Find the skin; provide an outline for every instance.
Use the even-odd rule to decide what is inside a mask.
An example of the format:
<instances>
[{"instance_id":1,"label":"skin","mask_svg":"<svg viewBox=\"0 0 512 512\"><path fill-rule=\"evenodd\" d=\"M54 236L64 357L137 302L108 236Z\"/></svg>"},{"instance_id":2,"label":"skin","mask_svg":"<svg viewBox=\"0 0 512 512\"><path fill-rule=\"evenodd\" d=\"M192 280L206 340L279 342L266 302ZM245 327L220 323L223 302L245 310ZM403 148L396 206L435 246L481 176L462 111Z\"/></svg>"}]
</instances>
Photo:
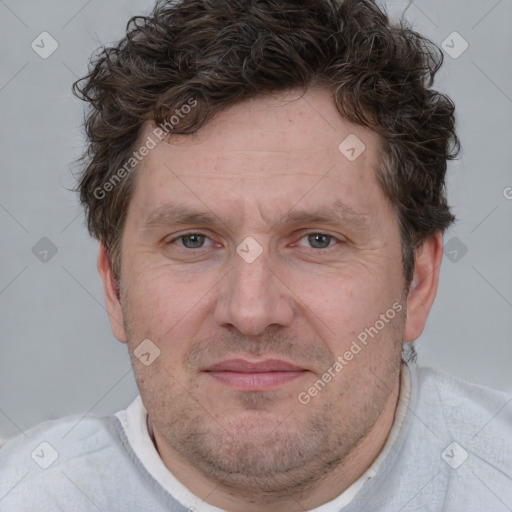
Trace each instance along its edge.
<instances>
[{"instance_id":1,"label":"skin","mask_svg":"<svg viewBox=\"0 0 512 512\"><path fill-rule=\"evenodd\" d=\"M138 171L123 233L120 300L104 246L100 246L98 268L105 287L106 302L115 338L128 345L139 390L148 413L156 447L165 465L185 486L208 503L232 512L295 511L314 508L335 498L363 474L380 452L391 429L398 400L402 344L420 336L436 293L442 249L441 235L433 236L415 251L415 276L410 291L403 278L399 229L394 211L375 178L381 140L376 133L341 119L327 90L309 90L304 97L290 91L236 104L217 116L194 136L180 136L151 150ZM221 383L202 370L224 359L243 358L252 362L273 358L296 364L304 370L298 378L263 391L242 391ZM308 390L366 328L372 326L396 302L404 307L307 405L299 403L298 394ZM195 211L213 214L216 222L176 224L171 216L156 214L177 203ZM287 215L301 211L310 213L324 207L331 213L335 202L344 204L344 219L285 222ZM356 134L367 148L353 163L338 151L338 146L349 134ZM147 367L132 354L143 339L150 339L160 350L160 356ZM254 238L264 251L251 263L245 262L235 250L248 235ZM189 232L203 234L207 238L179 238ZM331 235L318 244L312 233ZM141 136L142 141L153 127L147 124Z\"/></svg>"}]
</instances>

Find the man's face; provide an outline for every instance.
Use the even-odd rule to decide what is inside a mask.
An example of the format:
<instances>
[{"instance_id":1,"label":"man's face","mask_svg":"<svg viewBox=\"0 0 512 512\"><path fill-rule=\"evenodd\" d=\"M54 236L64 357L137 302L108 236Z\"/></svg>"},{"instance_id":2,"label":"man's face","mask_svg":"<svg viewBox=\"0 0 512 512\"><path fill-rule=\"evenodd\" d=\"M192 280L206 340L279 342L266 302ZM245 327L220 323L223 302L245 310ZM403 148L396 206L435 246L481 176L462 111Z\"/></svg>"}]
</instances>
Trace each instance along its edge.
<instances>
[{"instance_id":1,"label":"man's face","mask_svg":"<svg viewBox=\"0 0 512 512\"><path fill-rule=\"evenodd\" d=\"M122 240L121 302L125 330L115 326L117 338L128 343L137 382L161 451L215 479L240 488L287 489L338 464L376 424L384 411L395 408L405 314L400 235L396 217L375 176L379 157L379 137L371 131L341 120L328 91L309 91L305 96L280 94L237 104L219 115L195 136L182 136L153 148L139 169ZM148 367L132 354L146 338L159 348L160 354ZM353 133L366 146L363 152L351 162L354 152L339 144ZM331 380L308 391L330 369ZM147 126L142 139L155 127Z\"/></svg>"}]
</instances>

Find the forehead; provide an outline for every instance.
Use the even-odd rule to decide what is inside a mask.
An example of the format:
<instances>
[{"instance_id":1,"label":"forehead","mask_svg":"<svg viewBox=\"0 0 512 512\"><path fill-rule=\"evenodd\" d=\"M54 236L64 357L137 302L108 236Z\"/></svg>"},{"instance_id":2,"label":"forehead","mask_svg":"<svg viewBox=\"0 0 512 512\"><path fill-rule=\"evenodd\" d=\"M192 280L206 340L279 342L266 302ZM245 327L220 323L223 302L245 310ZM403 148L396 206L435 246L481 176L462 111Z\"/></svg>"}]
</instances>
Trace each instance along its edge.
<instances>
[{"instance_id":1,"label":"forehead","mask_svg":"<svg viewBox=\"0 0 512 512\"><path fill-rule=\"evenodd\" d=\"M326 90L315 90L302 95L296 92L281 93L241 102L222 112L194 135L173 136L169 141L160 143L148 153L137 172L135 189L130 208L139 211L137 216L145 219L158 209L175 201L203 207L215 205L215 211L237 208L239 213L253 211L263 218L268 215L270 223L274 210L281 214L299 203L306 208L330 199L364 215L368 207L383 199L376 177L380 151L380 137L372 131L344 120L337 111L331 93ZM153 133L155 126L147 123L140 139L144 141Z\"/></svg>"}]
</instances>

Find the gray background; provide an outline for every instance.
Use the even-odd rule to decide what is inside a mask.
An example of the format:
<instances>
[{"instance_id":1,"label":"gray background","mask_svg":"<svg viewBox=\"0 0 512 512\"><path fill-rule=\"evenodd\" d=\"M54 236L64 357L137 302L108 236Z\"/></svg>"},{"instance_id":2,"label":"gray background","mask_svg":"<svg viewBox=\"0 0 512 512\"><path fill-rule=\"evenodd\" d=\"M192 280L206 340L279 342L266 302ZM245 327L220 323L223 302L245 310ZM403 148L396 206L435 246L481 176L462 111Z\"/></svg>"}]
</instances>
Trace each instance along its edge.
<instances>
[{"instance_id":1,"label":"gray background","mask_svg":"<svg viewBox=\"0 0 512 512\"><path fill-rule=\"evenodd\" d=\"M143 0L87 1L28 1L0 0L0 73L1 167L0 212L1 235L0 296L1 353L0 360L0 437L9 437L43 420L74 413L105 414L125 407L137 393L125 346L113 339L104 306L101 284L95 266L97 245L87 234L76 196L68 190L74 185L71 163L82 153L83 141L81 126L83 105L71 95L70 84L86 72L89 56L101 43L107 44L121 37L128 17L148 11L153 2ZM512 142L511 135L512 103L511 34L512 4L511 0L457 1L417 1L411 4L406 14L416 29L440 45L445 39L455 53L461 50L460 40L447 37L456 30L470 45L457 59L448 55L435 87L449 93L457 105L459 133L464 147L460 159L450 164L448 182L449 200L460 222L446 235L439 293L424 334L416 344L420 364L433 366L483 385L512 391L512 199ZM50 33L60 46L51 56L44 60L30 46L43 31ZM44 236L57 248L56 254L48 253L44 262L31 251ZM391 15L403 11L406 2L388 2Z\"/></svg>"}]
</instances>

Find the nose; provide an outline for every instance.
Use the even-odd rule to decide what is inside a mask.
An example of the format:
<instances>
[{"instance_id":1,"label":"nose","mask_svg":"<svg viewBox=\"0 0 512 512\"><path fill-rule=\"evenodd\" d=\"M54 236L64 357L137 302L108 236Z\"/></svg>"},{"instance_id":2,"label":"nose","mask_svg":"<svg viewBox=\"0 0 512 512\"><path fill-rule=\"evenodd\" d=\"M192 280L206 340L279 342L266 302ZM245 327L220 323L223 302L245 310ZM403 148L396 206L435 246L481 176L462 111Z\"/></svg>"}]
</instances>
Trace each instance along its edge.
<instances>
[{"instance_id":1,"label":"nose","mask_svg":"<svg viewBox=\"0 0 512 512\"><path fill-rule=\"evenodd\" d=\"M285 327L290 325L294 316L293 295L280 278L277 267L270 268L268 254L265 250L256 260L249 263L237 254L233 254L233 266L232 270L221 284L215 310L215 319L218 325L225 327L233 326L246 336L256 336L260 335L271 326Z\"/></svg>"}]
</instances>

